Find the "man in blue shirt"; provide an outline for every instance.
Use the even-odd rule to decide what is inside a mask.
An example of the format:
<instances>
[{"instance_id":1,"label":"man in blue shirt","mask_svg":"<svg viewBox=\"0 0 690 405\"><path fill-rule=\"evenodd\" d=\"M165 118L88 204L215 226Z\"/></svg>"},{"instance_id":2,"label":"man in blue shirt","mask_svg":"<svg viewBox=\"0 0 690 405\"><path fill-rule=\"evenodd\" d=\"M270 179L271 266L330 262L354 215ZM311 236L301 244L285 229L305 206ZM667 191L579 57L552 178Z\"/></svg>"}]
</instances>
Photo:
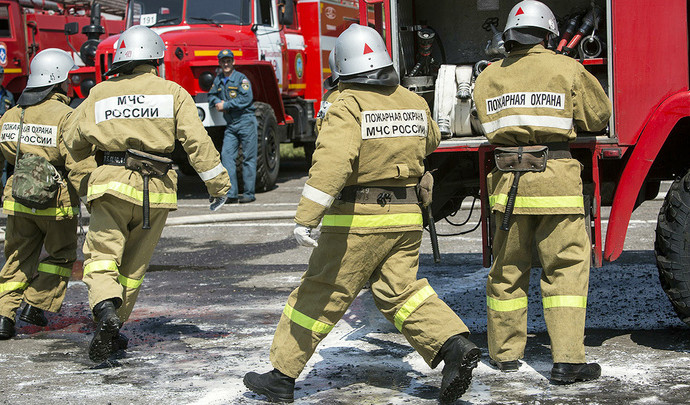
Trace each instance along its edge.
<instances>
[{"instance_id":1,"label":"man in blue shirt","mask_svg":"<svg viewBox=\"0 0 690 405\"><path fill-rule=\"evenodd\" d=\"M4 78L4 68L0 65L0 118L8 110L15 105L13 94L2 85Z\"/></svg>"},{"instance_id":2,"label":"man in blue shirt","mask_svg":"<svg viewBox=\"0 0 690 405\"><path fill-rule=\"evenodd\" d=\"M254 114L253 97L250 83L246 76L234 69L234 56L231 50L225 49L218 54L219 64L222 72L216 76L209 92L209 107L223 112L223 116L227 123L221 153L221 160L223 165L229 173L232 186L228 193L228 203L238 201L238 192L236 168L236 161L238 154L238 146L241 145L243 157L242 167L243 189L243 195L239 200L240 204L255 201L255 190L257 151L257 121Z\"/></svg>"},{"instance_id":3,"label":"man in blue shirt","mask_svg":"<svg viewBox=\"0 0 690 405\"><path fill-rule=\"evenodd\" d=\"M3 86L2 84L4 80L4 68L0 65L0 117L5 114L5 112L15 105L14 97L12 93ZM2 169L2 173L0 181L2 187L6 183L7 177L7 168L9 164L8 162L5 162L0 169Z\"/></svg>"}]
</instances>

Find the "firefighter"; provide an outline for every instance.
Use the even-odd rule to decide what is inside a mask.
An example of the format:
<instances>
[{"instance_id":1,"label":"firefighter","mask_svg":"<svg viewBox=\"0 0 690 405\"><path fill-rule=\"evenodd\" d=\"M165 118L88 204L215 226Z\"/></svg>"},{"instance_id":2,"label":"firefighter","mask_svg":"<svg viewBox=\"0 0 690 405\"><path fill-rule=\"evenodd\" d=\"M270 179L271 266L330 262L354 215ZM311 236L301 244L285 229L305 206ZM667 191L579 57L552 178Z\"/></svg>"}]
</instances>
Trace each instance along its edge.
<instances>
[{"instance_id":1,"label":"firefighter","mask_svg":"<svg viewBox=\"0 0 690 405\"><path fill-rule=\"evenodd\" d=\"M258 138L257 131L257 124L251 84L245 75L234 69L234 54L230 49L219 51L218 58L221 71L215 78L209 93L209 103L210 107L222 112L227 124L224 135L221 153L221 159L230 176L232 186L227 196L229 202L250 203L256 200L255 195ZM236 164L239 146L241 146L243 159L242 165L243 192L242 197L238 199L239 192L237 184Z\"/></svg>"},{"instance_id":2,"label":"firefighter","mask_svg":"<svg viewBox=\"0 0 690 405\"><path fill-rule=\"evenodd\" d=\"M518 370L526 343L527 295L534 246L542 265L541 288L545 320L550 338L553 363L550 380L555 383L571 383L599 378L601 369L597 363L585 363L584 331L591 248L585 221L580 163L571 156L568 143L576 139L576 128L586 131L599 131L605 128L611 115L610 102L598 81L575 60L544 48L550 35L558 35L556 18L547 6L537 1L522 1L511 9L503 35L509 57L488 66L476 79L474 97L482 126L490 142L507 148L496 149L496 160L513 166L494 169L487 177L489 201L494 216L493 263L487 280L488 343L491 364L505 372ZM510 192L515 185L517 193Z\"/></svg>"},{"instance_id":3,"label":"firefighter","mask_svg":"<svg viewBox=\"0 0 690 405\"><path fill-rule=\"evenodd\" d=\"M12 193L14 177L10 177L4 191L3 212L8 215L4 248L6 261L0 273L0 339L10 339L15 333L15 315L23 300L25 304L19 315L20 320L39 326L45 326L49 323L43 311L58 312L61 307L76 258L79 205L78 191L88 171L95 167L95 161L91 159L77 165L66 150L63 135L68 117L72 110L68 105L71 100L66 96L68 72L76 67L70 55L62 50L53 48L41 51L32 60L27 85L19 100L19 106L11 109L0 118L2 159L14 164L16 159L20 122L23 128L19 156L31 154L46 158L58 171L61 179L57 196L45 209L37 209L26 206L15 200ZM40 258L42 247L47 253L47 257Z\"/></svg>"},{"instance_id":4,"label":"firefighter","mask_svg":"<svg viewBox=\"0 0 690 405\"><path fill-rule=\"evenodd\" d=\"M338 87L339 79L339 75L335 68L335 51L331 51L329 55L329 66L332 74L324 81L323 86L327 90L323 96L319 110L316 116L315 128L316 128L317 135L321 128L322 123L328 109L340 94Z\"/></svg>"},{"instance_id":5,"label":"firefighter","mask_svg":"<svg viewBox=\"0 0 690 405\"><path fill-rule=\"evenodd\" d=\"M95 86L86 100L74 111L74 127L66 141L69 151L77 161L87 158L94 150L102 158L101 165L90 175L87 198L91 213L90 226L84 245L84 263L83 280L88 287L89 301L97 327L89 348L89 358L97 363L106 360L117 347L112 343L122 325L130 316L155 247L159 239L169 211L177 208L177 175L170 167L171 161L166 158L173 150L176 140L180 141L212 197L212 209L221 205L230 186L228 174L220 162L219 156L198 117L195 103L189 94L177 84L158 77L156 68L164 54L165 44L158 34L147 27L138 25L126 30L118 39L112 66L107 75L119 75Z\"/></svg>"},{"instance_id":6,"label":"firefighter","mask_svg":"<svg viewBox=\"0 0 690 405\"><path fill-rule=\"evenodd\" d=\"M4 67L0 66L0 117L5 114L5 112L15 105L14 97L12 93L3 86L2 84L4 80Z\"/></svg>"},{"instance_id":7,"label":"firefighter","mask_svg":"<svg viewBox=\"0 0 690 405\"><path fill-rule=\"evenodd\" d=\"M4 67L0 66L0 117L5 114L5 112L15 105L14 97L12 93L2 85L4 78ZM7 171L9 163L5 162L2 166L3 170L2 178L2 182L3 186L6 182L7 176Z\"/></svg>"},{"instance_id":8,"label":"firefighter","mask_svg":"<svg viewBox=\"0 0 690 405\"><path fill-rule=\"evenodd\" d=\"M375 303L384 316L394 324L432 369L444 360L440 397L443 402L453 401L467 390L481 351L465 337L470 333L463 322L437 295L427 281L416 277L422 233L422 215L415 189L424 171L423 158L436 148L441 139L438 127L431 119L428 105L422 98L398 85L399 80L382 39L374 29L353 24L336 41L336 70L340 77L340 96L328 110L318 137L312 166L296 213L294 235L300 246L315 247L300 285L289 297L276 330L270 353L273 370L263 374L251 372L244 377L244 383L249 389L274 401L293 401L294 383L319 343L333 328L366 283L370 282ZM315 228L322 222L322 234L317 243Z\"/></svg>"}]
</instances>

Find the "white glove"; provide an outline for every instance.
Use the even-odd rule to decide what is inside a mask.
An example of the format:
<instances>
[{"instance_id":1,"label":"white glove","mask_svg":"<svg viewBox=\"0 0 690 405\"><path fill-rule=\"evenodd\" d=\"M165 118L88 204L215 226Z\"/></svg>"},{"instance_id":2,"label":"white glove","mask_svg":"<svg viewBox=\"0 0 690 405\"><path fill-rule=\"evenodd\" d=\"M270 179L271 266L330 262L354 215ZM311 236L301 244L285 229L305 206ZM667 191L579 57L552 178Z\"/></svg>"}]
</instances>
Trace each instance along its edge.
<instances>
[{"instance_id":1,"label":"white glove","mask_svg":"<svg viewBox=\"0 0 690 405\"><path fill-rule=\"evenodd\" d=\"M222 196L220 197L211 197L209 198L210 206L210 210L212 211L216 211L222 207L225 203L227 200L227 196Z\"/></svg>"},{"instance_id":2,"label":"white glove","mask_svg":"<svg viewBox=\"0 0 690 405\"><path fill-rule=\"evenodd\" d=\"M307 247L317 247L318 245L316 240L321 232L318 230L297 224L296 223L293 233L295 239L299 245Z\"/></svg>"}]
</instances>

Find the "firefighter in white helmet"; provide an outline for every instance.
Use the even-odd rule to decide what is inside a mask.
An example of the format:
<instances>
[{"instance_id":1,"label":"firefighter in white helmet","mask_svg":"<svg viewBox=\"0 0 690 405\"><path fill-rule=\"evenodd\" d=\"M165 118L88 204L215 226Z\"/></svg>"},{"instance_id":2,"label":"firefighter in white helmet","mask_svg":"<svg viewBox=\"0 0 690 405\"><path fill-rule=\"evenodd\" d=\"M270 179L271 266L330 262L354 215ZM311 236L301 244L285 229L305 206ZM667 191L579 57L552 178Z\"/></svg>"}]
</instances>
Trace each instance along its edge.
<instances>
[{"instance_id":1,"label":"firefighter in white helmet","mask_svg":"<svg viewBox=\"0 0 690 405\"><path fill-rule=\"evenodd\" d=\"M83 280L89 289L89 301L97 327L89 348L89 357L97 363L106 360L117 347L113 342L121 326L130 316L151 257L159 239L169 211L177 208L177 177L168 157L178 139L189 156L190 162L205 182L212 199L211 209L218 208L225 200L230 184L227 172L221 164L219 156L198 117L195 103L189 94L178 84L158 77L156 67L165 53L165 45L160 36L146 26L133 26L122 33L116 43L116 52L108 75L119 75L95 86L86 100L75 110L72 131L66 142L72 156L77 160L85 159L94 152L102 158L100 165L90 176L87 198L91 211L90 228L84 244L84 267Z\"/></svg>"},{"instance_id":2,"label":"firefighter in white helmet","mask_svg":"<svg viewBox=\"0 0 690 405\"><path fill-rule=\"evenodd\" d=\"M496 149L497 167L487 177L489 200L494 217L493 262L487 281L488 343L491 364L505 372L518 370L526 342L527 296L534 245L543 267L541 281L544 315L551 342L553 365L550 379L555 383L569 383L599 378L601 369L597 363L585 363L584 332L591 248L585 222L580 162L571 157L569 143L574 140L578 129L594 132L604 130L611 115L611 103L596 78L574 59L553 53L544 46L549 36L558 34L556 18L547 6L537 1L521 1L510 12L503 35L509 55L503 60L491 64L477 77L474 93L479 118L490 143L503 147Z\"/></svg>"},{"instance_id":3,"label":"firefighter in white helmet","mask_svg":"<svg viewBox=\"0 0 690 405\"><path fill-rule=\"evenodd\" d=\"M374 29L353 24L337 39L335 48L336 70L339 75L341 93L325 115L313 157L313 163L296 213L294 234L300 246L315 247L300 285L289 297L276 331L270 353L273 370L264 374L248 373L243 380L249 389L274 401L293 401L294 383L319 343L335 326L364 285L369 281L377 307L432 368L444 361L440 398L443 403L453 401L469 387L473 369L478 363L481 351L465 337L470 333L463 322L437 295L426 279L417 279L420 245L422 238L422 217L416 187L424 171L423 160L440 143L440 133L424 100L401 86L382 38ZM323 230L317 243L315 229L320 222Z\"/></svg>"},{"instance_id":4,"label":"firefighter in white helmet","mask_svg":"<svg viewBox=\"0 0 690 405\"><path fill-rule=\"evenodd\" d=\"M95 167L95 161L90 158L77 165L66 150L63 135L66 130L67 119L72 110L68 105L71 100L66 96L69 71L76 67L71 56L63 50L51 48L39 52L31 62L27 86L18 101L18 106L7 111L0 120L2 136L0 160L15 164L18 153L20 158L35 155L46 159L55 169L59 178L59 186L56 196L49 199L38 208L35 201L22 199L32 197L19 192L15 200L16 176L10 177L4 190L3 203L3 212L8 215L4 246L6 261L0 273L0 339L8 339L15 334L15 315L22 301L26 303L19 315L20 320L40 326L46 326L48 322L44 311L56 312L60 310L76 256L79 204L78 192L87 173ZM42 247L48 255L40 259ZM21 140L17 154L17 141L21 133Z\"/></svg>"}]
</instances>

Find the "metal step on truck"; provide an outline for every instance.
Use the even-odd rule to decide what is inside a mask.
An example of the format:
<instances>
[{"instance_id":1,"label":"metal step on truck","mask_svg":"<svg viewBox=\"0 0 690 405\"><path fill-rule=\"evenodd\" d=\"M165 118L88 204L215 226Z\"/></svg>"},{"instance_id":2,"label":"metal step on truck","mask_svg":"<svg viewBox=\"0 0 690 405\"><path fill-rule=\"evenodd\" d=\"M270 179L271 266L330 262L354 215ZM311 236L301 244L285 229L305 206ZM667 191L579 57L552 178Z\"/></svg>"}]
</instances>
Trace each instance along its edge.
<instances>
[{"instance_id":1,"label":"metal step on truck","mask_svg":"<svg viewBox=\"0 0 690 405\"><path fill-rule=\"evenodd\" d=\"M661 180L673 181L658 215L655 250L661 284L679 317L690 325L690 112L688 32L688 4L686 0L649 1L641 0L543 0L557 15L561 36L548 45L580 61L600 82L612 101L613 115L606 130L599 133L579 133L571 148L572 155L583 164L582 176L594 267L601 267L604 261L615 261L621 254L631 214L643 201L653 199L658 193ZM360 0L360 10L375 9L374 25L384 36L403 85L426 98L445 137L439 147L428 159L428 169L436 169L433 208L434 219L452 218L466 198L479 200L484 266L491 265L492 226L485 178L494 167L493 150L477 124L472 96L474 80L487 65L504 57L500 35L509 12L518 1L496 0ZM602 238L602 206L611 206L605 242Z\"/></svg>"}]
</instances>

